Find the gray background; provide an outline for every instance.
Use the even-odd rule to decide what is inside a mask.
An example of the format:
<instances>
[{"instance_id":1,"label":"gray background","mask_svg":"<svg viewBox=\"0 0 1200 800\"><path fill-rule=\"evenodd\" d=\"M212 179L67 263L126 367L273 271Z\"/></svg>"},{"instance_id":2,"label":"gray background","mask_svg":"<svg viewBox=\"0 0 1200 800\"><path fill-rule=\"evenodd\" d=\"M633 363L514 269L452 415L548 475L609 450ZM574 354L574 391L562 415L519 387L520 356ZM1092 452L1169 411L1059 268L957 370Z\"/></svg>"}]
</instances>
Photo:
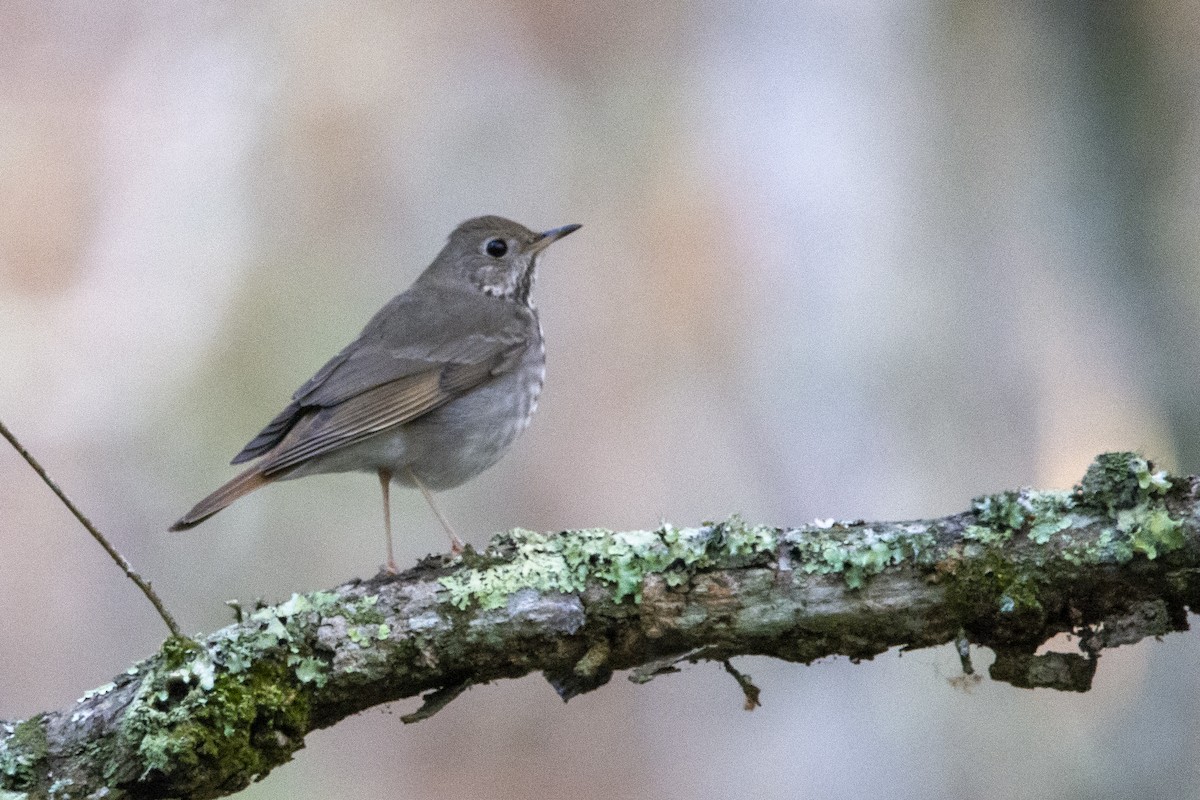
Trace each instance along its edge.
<instances>
[{"instance_id":1,"label":"gray background","mask_svg":"<svg viewBox=\"0 0 1200 800\"><path fill-rule=\"evenodd\" d=\"M186 535L163 529L234 470L225 463L387 298L406 287L462 218L497 212L539 229L579 221L586 227L547 253L536 293L549 343L548 385L533 425L499 466L441 499L458 528L478 546L496 529L686 525L740 511L748 520L790 525L819 517L905 518L959 512L975 494L1023 485L1070 486L1102 449L1140 449L1170 469L1200 471L1198 256L1200 5L1184 2L594 2L160 3L7 1L0 14L0 414L165 596L187 630L210 631L231 621L225 599L280 598L374 573L384 557L377 484L369 475L322 477L267 488ZM474 689L427 723L401 725L412 702L372 711L309 737L307 750L244 796L256 798L788 797L1189 798L1200 793L1195 635L1178 635L1105 654L1092 693L1074 696L962 681L949 648L805 667L745 658L766 706L747 715L735 683L710 664L636 688L620 677L566 707L538 676ZM157 647L163 630L149 607L13 453L0 453L0 719L62 707ZM394 495L401 564L446 547L443 534L416 492Z\"/></svg>"}]
</instances>

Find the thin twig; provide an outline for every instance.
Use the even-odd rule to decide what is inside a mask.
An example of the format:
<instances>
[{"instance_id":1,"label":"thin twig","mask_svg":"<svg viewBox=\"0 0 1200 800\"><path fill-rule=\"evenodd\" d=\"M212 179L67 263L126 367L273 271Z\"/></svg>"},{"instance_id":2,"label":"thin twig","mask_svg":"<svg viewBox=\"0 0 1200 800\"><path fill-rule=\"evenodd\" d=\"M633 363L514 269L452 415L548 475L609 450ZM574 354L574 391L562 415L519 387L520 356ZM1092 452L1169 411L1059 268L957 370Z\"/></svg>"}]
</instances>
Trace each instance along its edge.
<instances>
[{"instance_id":1,"label":"thin twig","mask_svg":"<svg viewBox=\"0 0 1200 800\"><path fill-rule=\"evenodd\" d=\"M166 624L173 636L180 638L185 638L175 621L149 583L142 578L125 558L75 505L49 476L45 470L32 454L28 452L5 425L0 420L0 433L18 452L117 564L145 595Z\"/></svg>"},{"instance_id":2,"label":"thin twig","mask_svg":"<svg viewBox=\"0 0 1200 800\"><path fill-rule=\"evenodd\" d=\"M757 707L761 707L760 696L760 690L752 681L751 677L737 670L731 663L729 659L724 659L722 663L725 671L736 680L743 692L745 697L744 710L752 711Z\"/></svg>"},{"instance_id":3,"label":"thin twig","mask_svg":"<svg viewBox=\"0 0 1200 800\"><path fill-rule=\"evenodd\" d=\"M416 711L401 717L402 722L406 724L412 724L429 718L445 707L470 687L470 681L464 681L446 686L431 692L423 696L423 705Z\"/></svg>"}]
</instances>

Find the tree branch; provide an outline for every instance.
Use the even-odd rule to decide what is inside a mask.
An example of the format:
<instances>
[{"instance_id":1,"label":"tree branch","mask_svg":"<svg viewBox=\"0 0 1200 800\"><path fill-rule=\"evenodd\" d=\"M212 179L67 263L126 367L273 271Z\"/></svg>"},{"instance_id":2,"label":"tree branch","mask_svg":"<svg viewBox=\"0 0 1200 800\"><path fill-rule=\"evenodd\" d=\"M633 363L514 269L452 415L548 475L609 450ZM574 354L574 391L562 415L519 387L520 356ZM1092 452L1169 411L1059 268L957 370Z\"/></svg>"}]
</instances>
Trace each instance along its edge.
<instances>
[{"instance_id":1,"label":"tree branch","mask_svg":"<svg viewBox=\"0 0 1200 800\"><path fill-rule=\"evenodd\" d=\"M547 535L518 530L497 537L483 554L430 558L402 575L353 582L263 609L197 643L171 638L160 652L63 710L0 726L0 797L86 798L105 788L107 798L214 797L232 793L289 759L308 733L373 705L425 693L424 705L404 721L426 719L473 685L541 670L564 699L601 687L615 671L636 668L635 679L647 680L683 661L722 661L744 691L748 709L759 700L756 686L727 662L733 655L760 654L803 663L838 654L865 660L892 647L919 648L957 641L967 667L967 642L995 649L992 677L1015 685L1085 691L1103 649L1186 628L1186 609L1200 598L1200 529L1196 478L1171 478L1132 453L1101 455L1073 492L1012 491L977 499L971 511L939 519L897 523L829 522L782 530L730 521L695 528L629 532L586 530ZM1040 645L1062 631L1078 635L1080 652L1035 654Z\"/></svg>"}]
</instances>

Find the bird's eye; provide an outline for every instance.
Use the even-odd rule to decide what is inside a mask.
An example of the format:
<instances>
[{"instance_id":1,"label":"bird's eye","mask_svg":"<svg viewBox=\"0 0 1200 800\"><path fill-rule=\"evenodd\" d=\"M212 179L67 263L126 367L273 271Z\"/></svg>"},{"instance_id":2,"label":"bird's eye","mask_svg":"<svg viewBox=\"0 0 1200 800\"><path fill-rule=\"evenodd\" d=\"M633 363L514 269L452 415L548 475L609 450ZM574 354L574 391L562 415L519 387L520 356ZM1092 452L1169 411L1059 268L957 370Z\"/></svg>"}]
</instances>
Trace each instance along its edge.
<instances>
[{"instance_id":1,"label":"bird's eye","mask_svg":"<svg viewBox=\"0 0 1200 800\"><path fill-rule=\"evenodd\" d=\"M485 252L490 256L497 258L503 257L508 252L508 247L504 239L494 238L487 241L485 248Z\"/></svg>"}]
</instances>

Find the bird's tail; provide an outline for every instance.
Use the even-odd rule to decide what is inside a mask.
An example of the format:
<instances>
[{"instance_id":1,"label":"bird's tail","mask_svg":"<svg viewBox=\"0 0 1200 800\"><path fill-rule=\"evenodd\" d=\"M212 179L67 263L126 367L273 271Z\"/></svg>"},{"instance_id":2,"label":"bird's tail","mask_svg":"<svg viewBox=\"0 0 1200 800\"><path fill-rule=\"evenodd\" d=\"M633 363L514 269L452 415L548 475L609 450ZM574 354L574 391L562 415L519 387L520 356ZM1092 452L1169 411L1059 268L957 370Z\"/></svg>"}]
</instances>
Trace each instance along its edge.
<instances>
[{"instance_id":1,"label":"bird's tail","mask_svg":"<svg viewBox=\"0 0 1200 800\"><path fill-rule=\"evenodd\" d=\"M272 481L260 472L259 466L255 465L236 476L199 502L168 530L172 531L182 531L193 527L223 509L237 499Z\"/></svg>"}]
</instances>

